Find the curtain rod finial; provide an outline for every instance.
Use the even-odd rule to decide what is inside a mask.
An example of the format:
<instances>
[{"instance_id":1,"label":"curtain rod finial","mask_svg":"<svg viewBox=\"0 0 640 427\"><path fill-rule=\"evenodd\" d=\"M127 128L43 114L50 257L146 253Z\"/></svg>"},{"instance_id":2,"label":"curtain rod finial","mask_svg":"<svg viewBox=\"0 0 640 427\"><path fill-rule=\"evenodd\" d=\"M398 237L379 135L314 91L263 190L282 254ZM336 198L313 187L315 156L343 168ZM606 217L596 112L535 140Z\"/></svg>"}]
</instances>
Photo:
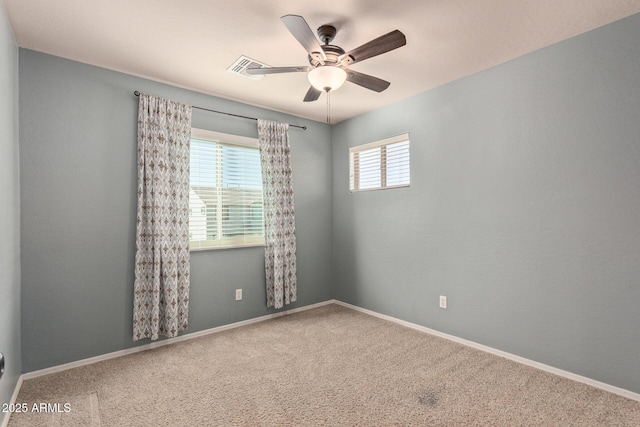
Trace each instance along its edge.
<instances>
[{"instance_id":1,"label":"curtain rod finial","mask_svg":"<svg viewBox=\"0 0 640 427\"><path fill-rule=\"evenodd\" d=\"M135 90L134 93L134 95L138 97L140 96L140 92L137 90Z\"/></svg>"}]
</instances>

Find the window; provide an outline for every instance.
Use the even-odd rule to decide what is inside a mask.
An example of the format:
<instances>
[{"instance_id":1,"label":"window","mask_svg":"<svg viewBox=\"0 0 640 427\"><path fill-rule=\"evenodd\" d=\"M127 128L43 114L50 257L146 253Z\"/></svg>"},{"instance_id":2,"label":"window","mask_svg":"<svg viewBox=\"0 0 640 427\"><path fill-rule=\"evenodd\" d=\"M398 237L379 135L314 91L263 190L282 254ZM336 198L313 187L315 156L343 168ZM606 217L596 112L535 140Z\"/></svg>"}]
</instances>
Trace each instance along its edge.
<instances>
[{"instance_id":1,"label":"window","mask_svg":"<svg viewBox=\"0 0 640 427\"><path fill-rule=\"evenodd\" d=\"M254 246L264 244L263 222L263 200L260 155L256 139L223 134L193 128L190 146L189 236L191 249L205 249L227 247Z\"/></svg>"},{"instance_id":2,"label":"window","mask_svg":"<svg viewBox=\"0 0 640 427\"><path fill-rule=\"evenodd\" d=\"M409 133L374 142L349 148L350 162L350 190L354 192L368 190L402 187L410 185L410 146Z\"/></svg>"}]
</instances>

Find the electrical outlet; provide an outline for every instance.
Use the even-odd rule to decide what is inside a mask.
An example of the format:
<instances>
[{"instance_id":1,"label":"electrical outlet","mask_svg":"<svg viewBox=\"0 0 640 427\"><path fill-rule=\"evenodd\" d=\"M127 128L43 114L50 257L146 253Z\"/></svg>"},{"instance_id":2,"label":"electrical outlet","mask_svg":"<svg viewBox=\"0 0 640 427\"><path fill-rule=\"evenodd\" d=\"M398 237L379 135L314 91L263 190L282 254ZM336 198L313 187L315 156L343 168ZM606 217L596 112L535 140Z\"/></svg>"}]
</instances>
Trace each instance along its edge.
<instances>
[{"instance_id":1,"label":"electrical outlet","mask_svg":"<svg viewBox=\"0 0 640 427\"><path fill-rule=\"evenodd\" d=\"M440 296L439 299L439 307L445 309L447 308L447 297L445 296Z\"/></svg>"},{"instance_id":2,"label":"electrical outlet","mask_svg":"<svg viewBox=\"0 0 640 427\"><path fill-rule=\"evenodd\" d=\"M238 301L242 300L242 289L236 289L235 292L235 300Z\"/></svg>"}]
</instances>

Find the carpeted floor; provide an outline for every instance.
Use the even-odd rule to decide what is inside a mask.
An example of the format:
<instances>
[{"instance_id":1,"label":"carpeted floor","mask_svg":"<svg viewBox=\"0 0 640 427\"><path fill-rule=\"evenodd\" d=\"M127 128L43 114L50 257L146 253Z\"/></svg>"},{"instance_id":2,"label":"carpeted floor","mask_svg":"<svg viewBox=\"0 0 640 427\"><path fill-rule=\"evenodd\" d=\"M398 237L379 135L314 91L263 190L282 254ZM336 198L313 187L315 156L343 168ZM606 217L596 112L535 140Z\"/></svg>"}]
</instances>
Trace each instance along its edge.
<instances>
[{"instance_id":1,"label":"carpeted floor","mask_svg":"<svg viewBox=\"0 0 640 427\"><path fill-rule=\"evenodd\" d=\"M70 403L70 412L13 414L8 426L340 426L640 426L640 402L635 401L461 345L336 305L328 305L310 310L171 345L25 381L16 403Z\"/></svg>"}]
</instances>

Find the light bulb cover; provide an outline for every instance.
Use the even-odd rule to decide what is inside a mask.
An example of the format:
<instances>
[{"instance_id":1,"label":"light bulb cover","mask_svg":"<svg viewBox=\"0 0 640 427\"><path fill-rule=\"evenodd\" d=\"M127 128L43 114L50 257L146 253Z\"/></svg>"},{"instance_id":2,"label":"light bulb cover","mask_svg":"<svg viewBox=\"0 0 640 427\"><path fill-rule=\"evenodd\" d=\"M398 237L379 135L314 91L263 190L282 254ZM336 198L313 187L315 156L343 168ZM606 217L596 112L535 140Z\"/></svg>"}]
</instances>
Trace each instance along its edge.
<instances>
[{"instance_id":1,"label":"light bulb cover","mask_svg":"<svg viewBox=\"0 0 640 427\"><path fill-rule=\"evenodd\" d=\"M339 67L330 65L324 65L313 69L308 74L308 79L312 86L319 90L328 92L336 90L343 85L347 77L345 70Z\"/></svg>"}]
</instances>

